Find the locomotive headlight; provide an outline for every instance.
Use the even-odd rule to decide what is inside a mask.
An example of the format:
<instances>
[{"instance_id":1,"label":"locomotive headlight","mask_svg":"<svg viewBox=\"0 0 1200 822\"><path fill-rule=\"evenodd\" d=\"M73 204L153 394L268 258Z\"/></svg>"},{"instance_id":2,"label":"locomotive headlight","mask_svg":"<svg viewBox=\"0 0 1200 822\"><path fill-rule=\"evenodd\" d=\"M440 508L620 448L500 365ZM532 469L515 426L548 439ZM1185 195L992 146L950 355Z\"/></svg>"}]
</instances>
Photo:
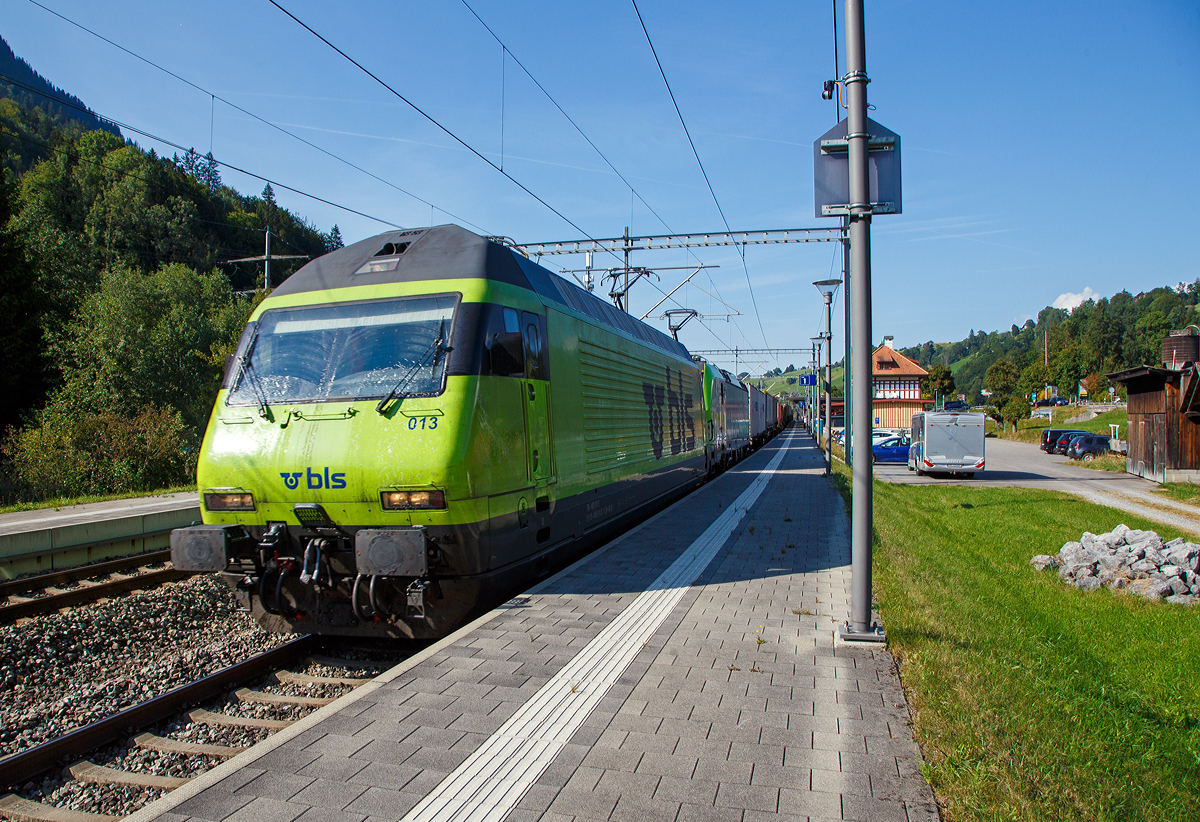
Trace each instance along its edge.
<instances>
[{"instance_id":1,"label":"locomotive headlight","mask_svg":"<svg viewBox=\"0 0 1200 822\"><path fill-rule=\"evenodd\" d=\"M206 492L204 496L205 506L209 511L251 511L255 510L253 495L248 492Z\"/></svg>"},{"instance_id":2,"label":"locomotive headlight","mask_svg":"<svg viewBox=\"0 0 1200 822\"><path fill-rule=\"evenodd\" d=\"M383 510L442 509L446 508L444 492L439 490L427 490L425 491L387 491L381 492L381 502Z\"/></svg>"}]
</instances>

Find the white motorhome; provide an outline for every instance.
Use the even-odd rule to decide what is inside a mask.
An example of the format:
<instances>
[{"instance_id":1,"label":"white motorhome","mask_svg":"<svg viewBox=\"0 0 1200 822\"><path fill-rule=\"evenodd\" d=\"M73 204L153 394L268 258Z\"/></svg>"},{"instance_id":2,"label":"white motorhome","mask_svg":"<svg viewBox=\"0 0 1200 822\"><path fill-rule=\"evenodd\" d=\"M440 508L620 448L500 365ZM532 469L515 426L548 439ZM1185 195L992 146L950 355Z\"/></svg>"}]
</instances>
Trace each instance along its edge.
<instances>
[{"instance_id":1,"label":"white motorhome","mask_svg":"<svg viewBox=\"0 0 1200 822\"><path fill-rule=\"evenodd\" d=\"M921 475L934 472L946 472L969 477L985 468L985 415L981 413L966 413L931 411L915 414L912 418L912 443L909 451L908 468Z\"/></svg>"}]
</instances>

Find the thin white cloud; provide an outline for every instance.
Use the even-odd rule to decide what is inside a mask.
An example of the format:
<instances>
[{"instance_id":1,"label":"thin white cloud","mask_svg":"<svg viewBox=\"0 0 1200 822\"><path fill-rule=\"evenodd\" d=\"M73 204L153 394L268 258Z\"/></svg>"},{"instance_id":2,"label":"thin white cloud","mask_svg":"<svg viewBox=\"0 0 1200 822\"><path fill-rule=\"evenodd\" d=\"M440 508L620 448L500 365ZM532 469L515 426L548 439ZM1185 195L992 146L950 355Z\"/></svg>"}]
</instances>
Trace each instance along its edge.
<instances>
[{"instance_id":1,"label":"thin white cloud","mask_svg":"<svg viewBox=\"0 0 1200 822\"><path fill-rule=\"evenodd\" d=\"M1052 307L1066 309L1070 311L1087 301L1096 299L1099 295L1089 287L1085 287L1082 292L1078 293L1067 292L1059 295L1052 303Z\"/></svg>"}]
</instances>

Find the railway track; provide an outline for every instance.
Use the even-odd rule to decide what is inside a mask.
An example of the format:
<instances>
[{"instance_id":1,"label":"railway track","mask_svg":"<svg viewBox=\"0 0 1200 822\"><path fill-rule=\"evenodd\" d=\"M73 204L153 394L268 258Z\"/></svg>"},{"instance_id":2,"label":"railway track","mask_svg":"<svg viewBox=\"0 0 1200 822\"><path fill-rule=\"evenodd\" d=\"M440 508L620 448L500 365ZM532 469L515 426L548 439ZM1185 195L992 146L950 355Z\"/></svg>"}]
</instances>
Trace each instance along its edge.
<instances>
[{"instance_id":1,"label":"railway track","mask_svg":"<svg viewBox=\"0 0 1200 822\"><path fill-rule=\"evenodd\" d=\"M90 752L126 739L130 747L163 753L226 759L241 753L246 747L218 744L201 744L139 731L184 713L191 724L276 731L291 725L295 720L241 716L193 707L230 694L238 703L314 709L333 701L337 696L313 697L271 692L237 686L268 678L281 685L358 687L371 677L306 675L289 670L305 659L328 668L352 668L359 662L318 656L320 639L306 635L122 711L24 751L0 759L0 789L14 791L35 777L59 767L76 782L172 790L186 784L191 778L109 767L86 759ZM0 797L0 818L38 822L97 822L121 818L117 816L65 809L9 793Z\"/></svg>"},{"instance_id":2,"label":"railway track","mask_svg":"<svg viewBox=\"0 0 1200 822\"><path fill-rule=\"evenodd\" d=\"M160 563L170 563L170 550L153 552L39 575L25 577L0 583L0 596L8 599L0 607L0 626L20 619L136 590L155 587L160 584L185 578L192 574L169 567L130 574L122 572ZM67 589L56 587L69 584L78 586ZM41 596L24 596L35 592L44 592Z\"/></svg>"}]
</instances>

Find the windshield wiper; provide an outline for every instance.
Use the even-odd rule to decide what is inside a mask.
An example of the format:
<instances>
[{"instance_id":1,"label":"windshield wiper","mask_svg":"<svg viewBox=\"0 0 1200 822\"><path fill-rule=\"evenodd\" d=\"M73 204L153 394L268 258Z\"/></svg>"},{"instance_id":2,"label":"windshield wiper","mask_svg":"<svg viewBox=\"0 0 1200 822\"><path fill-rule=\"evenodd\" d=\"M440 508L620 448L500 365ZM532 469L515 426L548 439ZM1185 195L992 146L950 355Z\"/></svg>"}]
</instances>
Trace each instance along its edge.
<instances>
[{"instance_id":1,"label":"windshield wiper","mask_svg":"<svg viewBox=\"0 0 1200 822\"><path fill-rule=\"evenodd\" d=\"M431 378L442 353L452 350L444 345L445 321L443 320L440 326L438 336L408 371L401 378L388 393L376 406L377 413L384 414L387 404L401 394L403 390L412 380L424 365L427 358L432 354L435 356L431 365Z\"/></svg>"},{"instance_id":2,"label":"windshield wiper","mask_svg":"<svg viewBox=\"0 0 1200 822\"><path fill-rule=\"evenodd\" d=\"M256 325L254 332L246 347L245 351L239 361L239 369L234 384L235 391L245 377L250 384L251 388L259 402L259 415L264 419L270 421L272 418L265 392L254 371L250 360L258 340L260 327Z\"/></svg>"}]
</instances>

